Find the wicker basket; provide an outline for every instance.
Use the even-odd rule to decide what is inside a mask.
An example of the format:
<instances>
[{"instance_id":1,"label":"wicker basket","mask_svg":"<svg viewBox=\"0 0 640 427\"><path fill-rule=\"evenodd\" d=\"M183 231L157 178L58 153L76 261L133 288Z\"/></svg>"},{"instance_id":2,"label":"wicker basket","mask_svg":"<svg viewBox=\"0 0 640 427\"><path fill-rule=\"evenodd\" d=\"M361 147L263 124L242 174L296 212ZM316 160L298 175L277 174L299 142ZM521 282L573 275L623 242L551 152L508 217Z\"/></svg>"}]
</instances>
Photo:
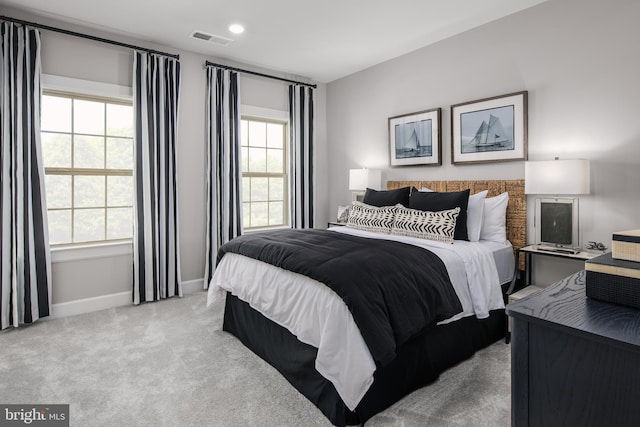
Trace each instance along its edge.
<instances>
[{"instance_id":1,"label":"wicker basket","mask_svg":"<svg viewBox=\"0 0 640 427\"><path fill-rule=\"evenodd\" d=\"M640 308L640 263L617 259L613 258L611 252L592 259L585 262L586 276L586 293L587 297L599 300L636 308Z\"/></svg>"},{"instance_id":2,"label":"wicker basket","mask_svg":"<svg viewBox=\"0 0 640 427\"><path fill-rule=\"evenodd\" d=\"M613 233L612 246L612 254L613 258L617 259L640 262L640 229L638 230L632 230Z\"/></svg>"}]
</instances>

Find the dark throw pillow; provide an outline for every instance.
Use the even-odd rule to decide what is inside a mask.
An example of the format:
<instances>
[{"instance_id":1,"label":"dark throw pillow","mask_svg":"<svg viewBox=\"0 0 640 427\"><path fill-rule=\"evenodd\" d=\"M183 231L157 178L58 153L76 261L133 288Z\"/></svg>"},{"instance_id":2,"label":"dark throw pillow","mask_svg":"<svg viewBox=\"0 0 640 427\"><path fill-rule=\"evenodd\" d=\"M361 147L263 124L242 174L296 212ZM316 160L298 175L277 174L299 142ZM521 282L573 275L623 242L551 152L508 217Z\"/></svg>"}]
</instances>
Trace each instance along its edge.
<instances>
[{"instance_id":1,"label":"dark throw pillow","mask_svg":"<svg viewBox=\"0 0 640 427\"><path fill-rule=\"evenodd\" d=\"M367 188L363 199L363 203L373 206L379 207L388 206L394 206L397 204L401 204L406 207L409 207L410 187L405 187L394 190L379 191Z\"/></svg>"},{"instance_id":2,"label":"dark throw pillow","mask_svg":"<svg viewBox=\"0 0 640 427\"><path fill-rule=\"evenodd\" d=\"M414 188L411 193L409 208L425 211L440 211L453 209L458 206L461 209L457 218L454 236L455 240L468 240L467 223L467 210L470 191L469 189L457 192L421 192Z\"/></svg>"}]
</instances>

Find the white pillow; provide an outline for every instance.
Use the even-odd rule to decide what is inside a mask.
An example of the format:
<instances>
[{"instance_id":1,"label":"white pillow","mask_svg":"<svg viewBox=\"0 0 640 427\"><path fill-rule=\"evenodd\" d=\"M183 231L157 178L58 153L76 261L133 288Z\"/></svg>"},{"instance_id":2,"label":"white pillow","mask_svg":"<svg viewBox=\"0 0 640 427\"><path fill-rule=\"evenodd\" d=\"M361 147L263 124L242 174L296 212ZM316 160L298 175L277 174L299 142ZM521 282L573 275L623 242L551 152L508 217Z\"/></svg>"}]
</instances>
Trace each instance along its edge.
<instances>
[{"instance_id":1,"label":"white pillow","mask_svg":"<svg viewBox=\"0 0 640 427\"><path fill-rule=\"evenodd\" d=\"M505 244L507 243L506 230L506 213L509 197L507 191L495 197L485 198L484 205L484 214L483 223L480 235L480 240L487 240Z\"/></svg>"},{"instance_id":2,"label":"white pillow","mask_svg":"<svg viewBox=\"0 0 640 427\"><path fill-rule=\"evenodd\" d=\"M483 223L485 204L485 199L489 190L485 190L469 196L467 211L467 228L469 241L474 242L479 241Z\"/></svg>"}]
</instances>

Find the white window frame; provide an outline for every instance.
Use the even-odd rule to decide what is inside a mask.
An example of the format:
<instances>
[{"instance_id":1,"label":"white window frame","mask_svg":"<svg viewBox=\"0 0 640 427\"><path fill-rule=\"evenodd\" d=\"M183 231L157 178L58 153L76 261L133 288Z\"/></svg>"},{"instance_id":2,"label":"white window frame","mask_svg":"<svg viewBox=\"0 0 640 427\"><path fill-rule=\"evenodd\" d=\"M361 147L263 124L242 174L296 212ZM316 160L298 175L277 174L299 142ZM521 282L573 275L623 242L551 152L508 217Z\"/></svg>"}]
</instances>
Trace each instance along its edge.
<instances>
[{"instance_id":1,"label":"white window frame","mask_svg":"<svg viewBox=\"0 0 640 427\"><path fill-rule=\"evenodd\" d=\"M41 84L44 91L54 91L69 92L91 96L122 100L132 102L133 98L133 92L132 87L85 80L47 74L42 74ZM128 255L133 255L132 241L104 241L106 242L78 243L71 245L58 245L51 248L51 262L56 263Z\"/></svg>"},{"instance_id":2,"label":"white window frame","mask_svg":"<svg viewBox=\"0 0 640 427\"><path fill-rule=\"evenodd\" d=\"M248 105L241 105L240 110L241 119L251 120L253 118L258 120L275 121L285 123L286 140L284 150L285 154L284 175L286 176L284 200L284 212L286 220L284 225L265 226L246 228L243 223L243 233L249 233L272 229L285 228L289 228L291 220L289 210L289 190L290 173L289 169L290 159L289 147L290 135L290 119L288 111L267 108ZM241 178L244 176L241 171Z\"/></svg>"}]
</instances>

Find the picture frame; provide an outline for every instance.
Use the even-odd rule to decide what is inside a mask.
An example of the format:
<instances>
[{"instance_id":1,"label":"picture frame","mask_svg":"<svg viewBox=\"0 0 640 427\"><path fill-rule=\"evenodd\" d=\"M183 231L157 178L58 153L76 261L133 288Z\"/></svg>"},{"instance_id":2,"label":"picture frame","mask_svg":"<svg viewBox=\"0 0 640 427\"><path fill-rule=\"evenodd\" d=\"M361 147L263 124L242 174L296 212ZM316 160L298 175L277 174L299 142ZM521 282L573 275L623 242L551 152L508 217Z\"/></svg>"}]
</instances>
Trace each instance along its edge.
<instances>
[{"instance_id":1,"label":"picture frame","mask_svg":"<svg viewBox=\"0 0 640 427\"><path fill-rule=\"evenodd\" d=\"M463 164L528 160L528 149L527 145L528 131L527 91L523 91L457 104L451 106L451 151L453 164Z\"/></svg>"},{"instance_id":2,"label":"picture frame","mask_svg":"<svg viewBox=\"0 0 640 427\"><path fill-rule=\"evenodd\" d=\"M401 166L424 165L442 165L441 116L441 108L426 110L388 118L390 163L391 167Z\"/></svg>"}]
</instances>

